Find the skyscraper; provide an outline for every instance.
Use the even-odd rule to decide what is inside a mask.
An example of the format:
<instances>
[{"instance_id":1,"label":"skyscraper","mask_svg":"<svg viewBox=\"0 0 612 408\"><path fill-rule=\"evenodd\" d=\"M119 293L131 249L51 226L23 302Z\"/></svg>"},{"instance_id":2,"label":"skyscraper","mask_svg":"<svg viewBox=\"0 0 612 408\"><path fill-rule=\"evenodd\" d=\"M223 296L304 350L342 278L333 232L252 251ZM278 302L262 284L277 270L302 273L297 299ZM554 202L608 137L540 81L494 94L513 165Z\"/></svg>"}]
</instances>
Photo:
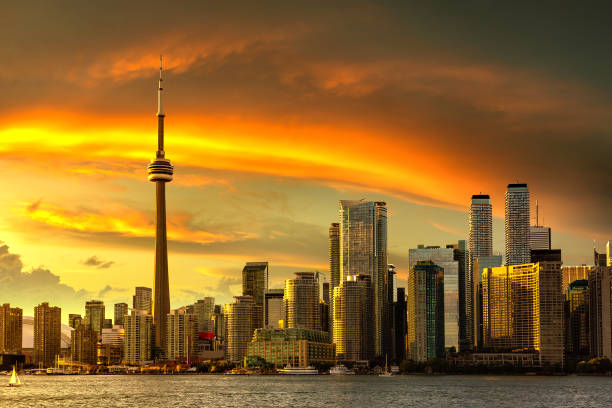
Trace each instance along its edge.
<instances>
[{"instance_id":1,"label":"skyscraper","mask_svg":"<svg viewBox=\"0 0 612 408\"><path fill-rule=\"evenodd\" d=\"M194 352L194 345L198 338L198 316L188 313L184 310L174 310L168 315L167 322L167 336L168 334L166 357L171 360L175 360L181 358L185 358L190 359Z\"/></svg>"},{"instance_id":2,"label":"skyscraper","mask_svg":"<svg viewBox=\"0 0 612 408\"><path fill-rule=\"evenodd\" d=\"M92 300L86 302L85 307L86 312L85 319L89 328L95 331L100 335L104 326L105 316L105 306L103 301L99 300Z\"/></svg>"},{"instance_id":3,"label":"skyscraper","mask_svg":"<svg viewBox=\"0 0 612 408\"><path fill-rule=\"evenodd\" d=\"M457 244L447 245L447 248L453 248L453 259L457 262L458 270L458 297L459 331L459 351L467 351L472 347L473 309L473 274L468 269L469 262L467 249L465 240L459 240Z\"/></svg>"},{"instance_id":4,"label":"skyscraper","mask_svg":"<svg viewBox=\"0 0 612 408\"><path fill-rule=\"evenodd\" d=\"M340 285L341 277L340 254L340 223L331 223L329 230L329 271L330 275L329 298L330 305L329 310L330 316L329 320L330 326L330 338L333 338L333 298L334 288Z\"/></svg>"},{"instance_id":5,"label":"skyscraper","mask_svg":"<svg viewBox=\"0 0 612 408\"><path fill-rule=\"evenodd\" d=\"M472 321L473 325L472 336L472 347L477 350L483 348L483 317L482 288L482 274L484 269L498 267L502 265L502 255L493 255L491 256L485 256L474 259L473 268L473 310Z\"/></svg>"},{"instance_id":6,"label":"skyscraper","mask_svg":"<svg viewBox=\"0 0 612 408\"><path fill-rule=\"evenodd\" d=\"M265 291L268 289L268 281L269 275L268 262L247 262L242 272L242 296L251 296L253 299L253 319L254 329L263 327L263 318L264 296Z\"/></svg>"},{"instance_id":7,"label":"skyscraper","mask_svg":"<svg viewBox=\"0 0 612 408\"><path fill-rule=\"evenodd\" d=\"M125 316L124 321L124 342L123 359L128 363L139 364L152 360L153 326L153 319L151 315L136 311L133 311L131 315Z\"/></svg>"},{"instance_id":8,"label":"skyscraper","mask_svg":"<svg viewBox=\"0 0 612 408\"><path fill-rule=\"evenodd\" d=\"M284 295L284 289L268 289L264 295L264 328L285 328L285 319L286 319L283 299Z\"/></svg>"},{"instance_id":9,"label":"skyscraper","mask_svg":"<svg viewBox=\"0 0 612 408\"><path fill-rule=\"evenodd\" d=\"M530 249L533 250L538 250L540 249L547 250L551 249L551 228L543 226L535 225L537 226L530 226L530 237L529 235Z\"/></svg>"},{"instance_id":10,"label":"skyscraper","mask_svg":"<svg viewBox=\"0 0 612 408\"><path fill-rule=\"evenodd\" d=\"M9 304L3 304L0 308L0 353L21 354L22 350L22 339L23 317L22 309L18 308L11 308Z\"/></svg>"},{"instance_id":11,"label":"skyscraper","mask_svg":"<svg viewBox=\"0 0 612 408\"><path fill-rule=\"evenodd\" d=\"M128 313L128 304L126 303L116 303L114 306L114 324L123 326L123 322L124 318Z\"/></svg>"},{"instance_id":12,"label":"skyscraper","mask_svg":"<svg viewBox=\"0 0 612 408\"><path fill-rule=\"evenodd\" d=\"M133 309L138 310L150 315L152 314L152 289L147 287L135 287L135 293L133 297Z\"/></svg>"},{"instance_id":13,"label":"skyscraper","mask_svg":"<svg viewBox=\"0 0 612 408\"><path fill-rule=\"evenodd\" d=\"M285 280L284 299L284 305L286 316L286 328L305 328L315 330L321 330L321 321L319 303L320 302L318 273L312 272L295 272L295 278Z\"/></svg>"},{"instance_id":14,"label":"skyscraper","mask_svg":"<svg viewBox=\"0 0 612 408\"><path fill-rule=\"evenodd\" d=\"M612 267L598 266L591 271L588 281L589 295L589 304L590 354L594 356L603 356L612 359Z\"/></svg>"},{"instance_id":15,"label":"skyscraper","mask_svg":"<svg viewBox=\"0 0 612 408\"><path fill-rule=\"evenodd\" d=\"M469 230L468 253L467 265L463 279L460 277L460 286L463 286L464 294L463 293L464 304L462 309L465 313L466 325L465 331L466 341L466 345L473 346L475 341L473 329L474 325L474 315L475 311L473 294L474 292L474 283L476 271L474 270L475 260L479 258L492 256L493 247L492 228L492 207L489 195L478 194L472 196L469 215Z\"/></svg>"},{"instance_id":16,"label":"skyscraper","mask_svg":"<svg viewBox=\"0 0 612 408\"><path fill-rule=\"evenodd\" d=\"M93 365L97 365L97 345L98 333L94 330L90 329L84 325L79 325L76 329L71 332L71 353L72 361L79 362L86 364Z\"/></svg>"},{"instance_id":17,"label":"skyscraper","mask_svg":"<svg viewBox=\"0 0 612 408\"><path fill-rule=\"evenodd\" d=\"M336 346L336 356L338 360L347 361L369 360L374 357L374 339L372 327L373 320L371 318L373 308L371 282L371 275L351 275L344 280L334 289L333 300L334 305L333 328L333 342Z\"/></svg>"},{"instance_id":18,"label":"skyscraper","mask_svg":"<svg viewBox=\"0 0 612 408\"><path fill-rule=\"evenodd\" d=\"M155 157L148 166L148 180L156 184L156 229L155 252L153 305L153 322L155 326L155 349L160 350L166 350L167 331L166 319L170 309L170 304L167 249L165 184L173 179L173 167L165 156L164 145L164 120L165 116L162 103L162 69L160 60L160 73L158 85L158 148Z\"/></svg>"},{"instance_id":19,"label":"skyscraper","mask_svg":"<svg viewBox=\"0 0 612 408\"><path fill-rule=\"evenodd\" d=\"M587 280L574 280L567 288L564 292L565 298L564 310L565 330L565 347L566 359L575 363L587 359L590 353L589 340L589 289Z\"/></svg>"},{"instance_id":20,"label":"skyscraper","mask_svg":"<svg viewBox=\"0 0 612 408\"><path fill-rule=\"evenodd\" d=\"M374 354L380 356L383 352L383 337L391 334L384 333L385 321L388 317L387 281L388 277L387 260L387 212L386 203L382 202L356 201L341 200L340 205L340 216L341 220L340 233L340 254L341 282L347 281L348 277L358 275L366 275L371 277L373 307L372 322L374 337Z\"/></svg>"},{"instance_id":21,"label":"skyscraper","mask_svg":"<svg viewBox=\"0 0 612 408\"><path fill-rule=\"evenodd\" d=\"M513 265L526 264L531 262L530 255L530 196L527 184L509 184L505 196L505 233L506 265Z\"/></svg>"},{"instance_id":22,"label":"skyscraper","mask_svg":"<svg viewBox=\"0 0 612 408\"><path fill-rule=\"evenodd\" d=\"M252 296L234 296L235 301L225 305L224 313L225 317L225 334L226 346L225 350L226 354L226 360L233 362L241 362L246 355L248 342L250 342L254 332L253 321L253 310L254 304Z\"/></svg>"},{"instance_id":23,"label":"skyscraper","mask_svg":"<svg viewBox=\"0 0 612 408\"><path fill-rule=\"evenodd\" d=\"M79 314L69 314L69 327L71 328L75 328L79 325L83 323L82 319L83 320L81 315Z\"/></svg>"},{"instance_id":24,"label":"skyscraper","mask_svg":"<svg viewBox=\"0 0 612 408\"><path fill-rule=\"evenodd\" d=\"M203 299L197 300L194 304L194 313L197 317L198 329L199 332L212 332L211 321L212 316L214 312L215 304L215 298L211 297L206 297Z\"/></svg>"},{"instance_id":25,"label":"skyscraper","mask_svg":"<svg viewBox=\"0 0 612 408\"><path fill-rule=\"evenodd\" d=\"M407 306L405 288L401 287L397 287L397 301L395 302L394 309L395 318L394 327L395 333L394 337L395 343L395 347L394 358L401 363L406 357L406 341L405 343L407 332Z\"/></svg>"},{"instance_id":26,"label":"skyscraper","mask_svg":"<svg viewBox=\"0 0 612 408\"><path fill-rule=\"evenodd\" d=\"M565 292L569 285L573 282L577 280L588 280L590 272L594 267L592 266L582 265L580 266L562 266L562 292Z\"/></svg>"},{"instance_id":27,"label":"skyscraper","mask_svg":"<svg viewBox=\"0 0 612 408\"><path fill-rule=\"evenodd\" d=\"M50 367L54 365L56 357L60 353L61 341L61 309L58 307L49 307L49 303L44 302L34 308L34 320L33 359L35 364L40 364L44 367Z\"/></svg>"}]
</instances>

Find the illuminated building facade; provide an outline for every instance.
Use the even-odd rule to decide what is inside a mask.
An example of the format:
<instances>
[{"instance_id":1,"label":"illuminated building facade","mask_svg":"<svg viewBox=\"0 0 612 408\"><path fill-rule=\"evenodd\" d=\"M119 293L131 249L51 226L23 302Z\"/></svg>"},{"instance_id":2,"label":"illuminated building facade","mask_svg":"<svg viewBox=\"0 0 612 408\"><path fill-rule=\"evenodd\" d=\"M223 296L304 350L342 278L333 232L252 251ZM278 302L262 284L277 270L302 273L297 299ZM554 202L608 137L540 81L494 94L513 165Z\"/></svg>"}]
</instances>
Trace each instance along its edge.
<instances>
[{"instance_id":1,"label":"illuminated building facade","mask_svg":"<svg viewBox=\"0 0 612 408\"><path fill-rule=\"evenodd\" d=\"M340 285L341 277L340 254L340 223L331 223L329 230L329 269L330 273L329 298L329 327L330 325L329 331L333 336L333 298L334 288Z\"/></svg>"},{"instance_id":2,"label":"illuminated building facade","mask_svg":"<svg viewBox=\"0 0 612 408\"><path fill-rule=\"evenodd\" d=\"M150 315L152 314L152 289L147 287L135 287L135 293L133 297L133 309L138 310Z\"/></svg>"},{"instance_id":3,"label":"illuminated building facade","mask_svg":"<svg viewBox=\"0 0 612 408\"><path fill-rule=\"evenodd\" d=\"M590 345L590 354L593 356L603 356L612 359L612 299L611 295L612 289L612 267L600 266L593 269L590 274L588 280L589 294L589 313Z\"/></svg>"},{"instance_id":4,"label":"illuminated building facade","mask_svg":"<svg viewBox=\"0 0 612 408\"><path fill-rule=\"evenodd\" d=\"M531 262L530 255L530 196L527 184L509 184L505 196L505 235L506 265L513 265L526 264Z\"/></svg>"},{"instance_id":5,"label":"illuminated building facade","mask_svg":"<svg viewBox=\"0 0 612 408\"><path fill-rule=\"evenodd\" d=\"M286 316L286 328L304 328L314 330L320 330L321 326L320 310L319 305L319 283L318 274L314 272L295 272L296 278L285 280L284 299L284 305Z\"/></svg>"},{"instance_id":6,"label":"illuminated building facade","mask_svg":"<svg viewBox=\"0 0 612 408\"><path fill-rule=\"evenodd\" d=\"M104 326L105 316L105 306L103 301L97 300L86 301L85 308L86 312L85 317L85 321L87 322L87 326L92 330L96 331L100 336Z\"/></svg>"},{"instance_id":7,"label":"illuminated building facade","mask_svg":"<svg viewBox=\"0 0 612 408\"><path fill-rule=\"evenodd\" d=\"M472 320L473 324L473 330L472 347L477 350L483 347L483 317L482 312L483 308L482 297L482 274L485 268L492 268L502 266L502 255L494 255L492 256L475 258L473 262L473 312Z\"/></svg>"},{"instance_id":8,"label":"illuminated building facade","mask_svg":"<svg viewBox=\"0 0 612 408\"><path fill-rule=\"evenodd\" d=\"M407 290L407 357L412 360L420 362L436 357L444 357L445 353L444 290L444 268L430 261L419 261L409 270Z\"/></svg>"},{"instance_id":9,"label":"illuminated building facade","mask_svg":"<svg viewBox=\"0 0 612 408\"><path fill-rule=\"evenodd\" d=\"M124 341L123 358L126 363L135 364L142 364L152 359L153 338L154 334L153 325L153 320L152 316L143 312L133 311L131 315L125 316L124 321Z\"/></svg>"},{"instance_id":10,"label":"illuminated building facade","mask_svg":"<svg viewBox=\"0 0 612 408\"><path fill-rule=\"evenodd\" d=\"M335 345L330 343L328 333L320 331L300 328L289 328L285 329L256 329L253 335L252 341L248 344L247 353L249 359L256 357L262 358L268 363L278 366L285 366L287 365L303 367L319 363L333 363L335 358Z\"/></svg>"},{"instance_id":11,"label":"illuminated building facade","mask_svg":"<svg viewBox=\"0 0 612 408\"><path fill-rule=\"evenodd\" d=\"M5 354L21 354L22 350L23 315L22 309L10 307L10 304L3 304L0 308L0 353Z\"/></svg>"},{"instance_id":12,"label":"illuminated building facade","mask_svg":"<svg viewBox=\"0 0 612 408\"><path fill-rule=\"evenodd\" d=\"M214 312L215 306L215 298L211 297L206 297L196 301L193 306L193 314L197 315L198 331L201 332L212 332L213 330L211 320Z\"/></svg>"},{"instance_id":13,"label":"illuminated building facade","mask_svg":"<svg viewBox=\"0 0 612 408\"><path fill-rule=\"evenodd\" d=\"M226 360L233 362L241 362L246 355L247 350L247 346L252 337L254 329L253 320L254 306L253 297L249 296L234 296L235 301L225 305L224 313L226 330L225 329L226 353Z\"/></svg>"},{"instance_id":14,"label":"illuminated building facade","mask_svg":"<svg viewBox=\"0 0 612 408\"><path fill-rule=\"evenodd\" d=\"M373 305L372 296L371 277L367 275L349 276L334 289L333 302L334 306L333 327L333 342L336 346L336 355L338 360L348 361L371 360L374 356L374 342L371 317Z\"/></svg>"},{"instance_id":15,"label":"illuminated building facade","mask_svg":"<svg viewBox=\"0 0 612 408\"><path fill-rule=\"evenodd\" d=\"M544 250L551 250L551 228L537 225L538 226L530 226L530 237L529 235L530 249L535 250L539 249Z\"/></svg>"},{"instance_id":16,"label":"illuminated building facade","mask_svg":"<svg viewBox=\"0 0 612 408\"><path fill-rule=\"evenodd\" d=\"M61 341L61 308L57 307L51 307L46 302L39 305L34 308L34 334L33 347L34 345L33 356L34 364L46 367L50 367L54 366L56 356L60 355Z\"/></svg>"},{"instance_id":17,"label":"illuminated building facade","mask_svg":"<svg viewBox=\"0 0 612 408\"><path fill-rule=\"evenodd\" d=\"M590 351L589 338L589 295L588 280L574 280L567 288L564 292L565 301L564 306L565 332L565 347L566 359L576 362L588 359Z\"/></svg>"},{"instance_id":18,"label":"illuminated building facade","mask_svg":"<svg viewBox=\"0 0 612 408\"><path fill-rule=\"evenodd\" d=\"M242 274L242 296L251 296L253 300L253 328L261 328L264 324L263 318L264 298L264 294L268 287L269 272L268 267L268 262L248 262L243 269Z\"/></svg>"},{"instance_id":19,"label":"illuminated building facade","mask_svg":"<svg viewBox=\"0 0 612 408\"><path fill-rule=\"evenodd\" d=\"M194 345L198 340L198 316L190 313L186 313L186 310L173 310L167 317L167 343L166 357L170 360L175 360L183 358L190 359L194 354Z\"/></svg>"},{"instance_id":20,"label":"illuminated building facade","mask_svg":"<svg viewBox=\"0 0 612 408\"><path fill-rule=\"evenodd\" d=\"M565 292L569 285L573 282L579 280L588 280L590 272L593 268L593 266L582 265L580 266L562 266L562 292Z\"/></svg>"},{"instance_id":21,"label":"illuminated building facade","mask_svg":"<svg viewBox=\"0 0 612 408\"><path fill-rule=\"evenodd\" d=\"M114 325L118 325L123 326L123 324L124 316L128 315L129 312L127 303L116 303L114 306Z\"/></svg>"},{"instance_id":22,"label":"illuminated building facade","mask_svg":"<svg viewBox=\"0 0 612 408\"><path fill-rule=\"evenodd\" d=\"M264 322L265 328L278 329L285 327L286 312L285 311L283 298L284 298L284 289L268 289L264 295Z\"/></svg>"},{"instance_id":23,"label":"illuminated building facade","mask_svg":"<svg viewBox=\"0 0 612 408\"><path fill-rule=\"evenodd\" d=\"M97 353L98 333L84 325L80 325L71 332L71 355L72 361L79 362L84 364L95 365L97 364Z\"/></svg>"}]
</instances>

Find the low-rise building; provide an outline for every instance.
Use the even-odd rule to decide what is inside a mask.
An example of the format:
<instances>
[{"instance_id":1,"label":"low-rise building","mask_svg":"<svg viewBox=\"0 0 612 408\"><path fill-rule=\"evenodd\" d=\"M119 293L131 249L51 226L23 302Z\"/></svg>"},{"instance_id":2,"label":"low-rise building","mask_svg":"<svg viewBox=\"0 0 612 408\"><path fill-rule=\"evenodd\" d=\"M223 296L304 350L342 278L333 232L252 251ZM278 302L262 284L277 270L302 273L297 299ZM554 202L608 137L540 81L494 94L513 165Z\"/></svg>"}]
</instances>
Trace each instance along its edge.
<instances>
[{"instance_id":1,"label":"low-rise building","mask_svg":"<svg viewBox=\"0 0 612 408\"><path fill-rule=\"evenodd\" d=\"M263 359L268 363L280 366L289 365L302 367L318 363L333 363L335 358L335 345L331 343L327 332L300 328L291 328L287 329L259 329L255 330L252 340L248 345L247 352L248 358L258 357Z\"/></svg>"}]
</instances>

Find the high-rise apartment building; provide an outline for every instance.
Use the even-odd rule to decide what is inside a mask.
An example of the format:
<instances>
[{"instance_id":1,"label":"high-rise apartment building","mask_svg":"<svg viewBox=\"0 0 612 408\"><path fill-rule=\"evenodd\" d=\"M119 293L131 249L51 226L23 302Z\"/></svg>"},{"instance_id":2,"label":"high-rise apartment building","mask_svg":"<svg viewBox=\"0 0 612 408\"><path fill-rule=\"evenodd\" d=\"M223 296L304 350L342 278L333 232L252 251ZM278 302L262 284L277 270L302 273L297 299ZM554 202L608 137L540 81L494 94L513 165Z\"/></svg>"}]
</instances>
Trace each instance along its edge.
<instances>
[{"instance_id":1,"label":"high-rise apartment building","mask_svg":"<svg viewBox=\"0 0 612 408\"><path fill-rule=\"evenodd\" d=\"M612 359L612 267L598 266L591 271L588 281L589 295L589 308L590 354L593 356L600 356Z\"/></svg>"},{"instance_id":2,"label":"high-rise apartment building","mask_svg":"<svg viewBox=\"0 0 612 408\"><path fill-rule=\"evenodd\" d=\"M132 364L142 364L152 359L153 337L153 319L151 315L143 312L133 311L131 315L125 316L124 321L124 343L123 358L125 362Z\"/></svg>"},{"instance_id":3,"label":"high-rise apartment building","mask_svg":"<svg viewBox=\"0 0 612 408\"><path fill-rule=\"evenodd\" d=\"M93 365L97 365L97 345L98 333L84 325L80 325L71 332L71 355L72 361L79 362L84 364Z\"/></svg>"},{"instance_id":4,"label":"high-rise apartment building","mask_svg":"<svg viewBox=\"0 0 612 408\"><path fill-rule=\"evenodd\" d=\"M502 352L521 350L539 352L541 364L551 366L562 366L564 362L564 341L563 298L561 292L561 260L560 251L540 251L550 253L549 256L536 255L537 263L489 268L484 270L482 279L483 327L483 347L491 351Z\"/></svg>"},{"instance_id":5,"label":"high-rise apartment building","mask_svg":"<svg viewBox=\"0 0 612 408\"><path fill-rule=\"evenodd\" d=\"M123 325L115 325L111 328L106 328L102 330L101 342L102 344L117 345L122 346L124 342L125 334L125 330Z\"/></svg>"},{"instance_id":6,"label":"high-rise apartment building","mask_svg":"<svg viewBox=\"0 0 612 408\"><path fill-rule=\"evenodd\" d=\"M71 328L75 328L79 325L83 323L83 320L81 314L69 314L69 327Z\"/></svg>"},{"instance_id":7,"label":"high-rise apartment building","mask_svg":"<svg viewBox=\"0 0 612 408\"><path fill-rule=\"evenodd\" d=\"M330 326L329 333L333 338L333 298L334 288L340 285L341 277L340 254L340 223L331 223L329 230L329 271L330 275L329 296L329 305L330 303L329 312L329 322Z\"/></svg>"},{"instance_id":8,"label":"high-rise apartment building","mask_svg":"<svg viewBox=\"0 0 612 408\"><path fill-rule=\"evenodd\" d=\"M205 297L204 299L198 300L194 303L193 308L193 313L197 316L198 330L200 332L212 332L213 327L212 326L211 321L215 306L215 298L211 297Z\"/></svg>"},{"instance_id":9,"label":"high-rise apartment building","mask_svg":"<svg viewBox=\"0 0 612 408\"><path fill-rule=\"evenodd\" d=\"M92 330L96 331L100 336L104 326L105 320L105 306L103 301L99 300L92 300L86 302L85 307L86 313L85 317L88 327Z\"/></svg>"},{"instance_id":10,"label":"high-rise apartment building","mask_svg":"<svg viewBox=\"0 0 612 408\"><path fill-rule=\"evenodd\" d=\"M394 339L395 344L394 345L395 350L393 356L396 361L400 362L406 359L406 346L407 324L407 305L405 288L401 287L397 287L397 300L394 305L394 328L395 332Z\"/></svg>"},{"instance_id":11,"label":"high-rise apartment building","mask_svg":"<svg viewBox=\"0 0 612 408\"><path fill-rule=\"evenodd\" d=\"M152 289L147 287L135 287L135 293L133 297L133 309L142 311L147 314L152 315Z\"/></svg>"},{"instance_id":12,"label":"high-rise apartment building","mask_svg":"<svg viewBox=\"0 0 612 408\"><path fill-rule=\"evenodd\" d=\"M443 357L445 353L445 334L444 309L445 305L444 286L444 269L431 261L418 261L409 271L407 291L407 354L410 359L420 362L436 357Z\"/></svg>"},{"instance_id":13,"label":"high-rise apartment building","mask_svg":"<svg viewBox=\"0 0 612 408\"><path fill-rule=\"evenodd\" d=\"M198 340L198 315L188 313L184 310L173 310L167 317L167 343L166 357L171 360L186 358L189 360L194 354L194 345Z\"/></svg>"},{"instance_id":14,"label":"high-rise apartment building","mask_svg":"<svg viewBox=\"0 0 612 408\"><path fill-rule=\"evenodd\" d=\"M483 321L482 284L482 274L484 269L498 267L502 265L502 255L494 255L492 256L485 256L473 259L473 270L473 311L472 320L473 326L472 347L477 350L483 348Z\"/></svg>"},{"instance_id":15,"label":"high-rise apartment building","mask_svg":"<svg viewBox=\"0 0 612 408\"><path fill-rule=\"evenodd\" d=\"M283 298L284 298L284 289L268 289L264 295L264 324L265 328L285 328L285 320L286 318Z\"/></svg>"},{"instance_id":16,"label":"high-rise apartment building","mask_svg":"<svg viewBox=\"0 0 612 408\"><path fill-rule=\"evenodd\" d=\"M247 262L242 272L242 296L251 296L253 299L253 329L263 327L264 324L263 319L264 294L268 287L269 271L268 266L268 262Z\"/></svg>"},{"instance_id":17,"label":"high-rise apartment building","mask_svg":"<svg viewBox=\"0 0 612 408\"><path fill-rule=\"evenodd\" d=\"M372 297L371 275L351 275L344 280L334 289L333 302L334 306L333 327L333 342L336 346L336 358L341 361L352 361L369 360L374 357L374 335L372 326L373 322L371 318L373 306Z\"/></svg>"},{"instance_id":18,"label":"high-rise apartment building","mask_svg":"<svg viewBox=\"0 0 612 408\"><path fill-rule=\"evenodd\" d=\"M580 266L562 266L562 292L566 293L565 292L569 285L573 282L579 280L588 280L590 272L593 268L593 266L582 265Z\"/></svg>"},{"instance_id":19,"label":"high-rise apartment building","mask_svg":"<svg viewBox=\"0 0 612 408\"><path fill-rule=\"evenodd\" d=\"M590 353L589 338L589 295L588 280L575 280L569 284L567 288L564 292L565 301L564 308L565 334L565 350L566 360L571 361L575 363L587 359Z\"/></svg>"},{"instance_id":20,"label":"high-rise apartment building","mask_svg":"<svg viewBox=\"0 0 612 408\"><path fill-rule=\"evenodd\" d=\"M446 248L441 248L438 246L427 246L419 245L418 248L409 250L409 268L416 266L419 262L430 261L442 268L442 273L444 296L444 335L445 347L459 349L459 281L458 277L459 271L459 263L455 258L455 251L452 245Z\"/></svg>"},{"instance_id":21,"label":"high-rise apartment building","mask_svg":"<svg viewBox=\"0 0 612 408\"><path fill-rule=\"evenodd\" d=\"M531 250L551 250L551 228L543 226L535 225L537 226L530 226L530 233L529 237L530 247Z\"/></svg>"},{"instance_id":22,"label":"high-rise apartment building","mask_svg":"<svg viewBox=\"0 0 612 408\"><path fill-rule=\"evenodd\" d=\"M363 275L370 276L371 280L373 308L372 319L372 324L374 340L374 352L378 357L384 353L385 336L392 335L385 331L389 317L389 301L387 297L388 273L387 264L387 212L386 203L382 202L354 201L341 200L340 205L340 254L341 282L345 282L349 276Z\"/></svg>"},{"instance_id":23,"label":"high-rise apartment building","mask_svg":"<svg viewBox=\"0 0 612 408\"><path fill-rule=\"evenodd\" d=\"M458 336L459 346L459 351L467 351L471 349L473 336L472 332L473 324L473 277L472 273L468 271L469 263L467 248L465 240L459 240L457 244L448 245L445 247L453 249L453 259L457 262L458 270L458 312L459 332Z\"/></svg>"},{"instance_id":24,"label":"high-rise apartment building","mask_svg":"<svg viewBox=\"0 0 612 408\"><path fill-rule=\"evenodd\" d=\"M318 273L312 272L295 272L295 278L285 280L284 299L284 305L286 316L286 328L305 328L313 330L321 330L321 323L319 303L320 298Z\"/></svg>"},{"instance_id":25,"label":"high-rise apartment building","mask_svg":"<svg viewBox=\"0 0 612 408\"><path fill-rule=\"evenodd\" d=\"M128 304L126 303L116 303L114 306L114 325L118 325L123 326L123 324L124 316L128 315L129 310L128 309Z\"/></svg>"},{"instance_id":26,"label":"high-rise apartment building","mask_svg":"<svg viewBox=\"0 0 612 408\"><path fill-rule=\"evenodd\" d=\"M225 339L225 333L226 329L225 322L225 316L221 307L221 305L215 305L215 310L211 318L213 329L214 334L216 339L222 343Z\"/></svg>"},{"instance_id":27,"label":"high-rise apartment building","mask_svg":"<svg viewBox=\"0 0 612 408\"><path fill-rule=\"evenodd\" d=\"M505 233L506 265L513 265L526 264L531 262L530 255L530 196L527 184L509 184L505 196Z\"/></svg>"},{"instance_id":28,"label":"high-rise apartment building","mask_svg":"<svg viewBox=\"0 0 612 408\"><path fill-rule=\"evenodd\" d=\"M56 357L60 354L61 342L61 308L57 307L51 307L46 302L39 305L34 308L34 320L33 359L35 364L45 367L53 367Z\"/></svg>"},{"instance_id":29,"label":"high-rise apartment building","mask_svg":"<svg viewBox=\"0 0 612 408\"><path fill-rule=\"evenodd\" d=\"M0 353L5 354L21 354L22 349L23 310L19 308L11 308L9 304L3 304L0 308Z\"/></svg>"},{"instance_id":30,"label":"high-rise apartment building","mask_svg":"<svg viewBox=\"0 0 612 408\"><path fill-rule=\"evenodd\" d=\"M247 346L251 339L255 328L253 316L255 303L252 296L234 296L235 301L225 305L224 313L226 330L225 329L226 353L226 360L233 362L241 362L246 355Z\"/></svg>"}]
</instances>

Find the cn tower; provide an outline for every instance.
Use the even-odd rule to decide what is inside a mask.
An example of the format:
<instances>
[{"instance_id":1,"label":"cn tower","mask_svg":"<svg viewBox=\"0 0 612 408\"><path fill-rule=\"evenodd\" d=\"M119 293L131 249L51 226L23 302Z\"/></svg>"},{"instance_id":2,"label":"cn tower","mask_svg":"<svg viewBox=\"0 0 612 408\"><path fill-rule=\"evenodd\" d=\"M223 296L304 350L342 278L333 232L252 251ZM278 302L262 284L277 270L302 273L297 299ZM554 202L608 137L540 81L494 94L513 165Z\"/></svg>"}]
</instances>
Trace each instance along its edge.
<instances>
[{"instance_id":1,"label":"cn tower","mask_svg":"<svg viewBox=\"0 0 612 408\"><path fill-rule=\"evenodd\" d=\"M155 347L157 351L165 354L167 341L167 329L166 325L167 317L170 311L167 246L166 225L165 183L171 182L173 174L173 167L165 156L164 147L164 121L165 115L163 110L162 97L163 90L162 83L162 62L160 56L160 71L158 91L158 109L157 113L158 123L158 148L155 157L148 166L148 180L156 184L156 230L153 305L153 321L155 325Z\"/></svg>"}]
</instances>

